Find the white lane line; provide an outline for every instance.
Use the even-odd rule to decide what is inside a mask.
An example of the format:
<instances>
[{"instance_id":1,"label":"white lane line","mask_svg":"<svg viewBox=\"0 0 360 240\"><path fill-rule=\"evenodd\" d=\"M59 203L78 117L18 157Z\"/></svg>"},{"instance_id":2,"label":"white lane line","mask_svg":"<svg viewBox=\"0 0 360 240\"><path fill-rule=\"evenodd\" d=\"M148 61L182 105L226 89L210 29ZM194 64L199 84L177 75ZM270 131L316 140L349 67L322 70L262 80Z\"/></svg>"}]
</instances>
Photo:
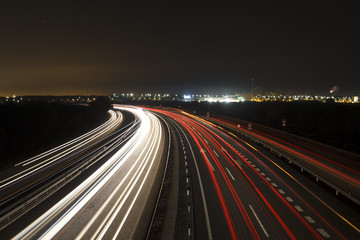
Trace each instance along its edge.
<instances>
[{"instance_id":1,"label":"white lane line","mask_svg":"<svg viewBox=\"0 0 360 240\"><path fill-rule=\"evenodd\" d=\"M192 235L191 234L191 230L192 229L188 228L188 236Z\"/></svg>"},{"instance_id":2,"label":"white lane line","mask_svg":"<svg viewBox=\"0 0 360 240\"><path fill-rule=\"evenodd\" d=\"M248 160L248 158L244 157L245 160Z\"/></svg>"},{"instance_id":3,"label":"white lane line","mask_svg":"<svg viewBox=\"0 0 360 240\"><path fill-rule=\"evenodd\" d=\"M205 138L204 140L206 143L207 145L208 143L208 142Z\"/></svg>"},{"instance_id":4,"label":"white lane line","mask_svg":"<svg viewBox=\"0 0 360 240\"><path fill-rule=\"evenodd\" d=\"M291 197L288 196L284 198L289 202L293 202L293 199Z\"/></svg>"},{"instance_id":5,"label":"white lane line","mask_svg":"<svg viewBox=\"0 0 360 240\"><path fill-rule=\"evenodd\" d=\"M254 164L250 164L254 167L256 167L256 165Z\"/></svg>"},{"instance_id":6,"label":"white lane line","mask_svg":"<svg viewBox=\"0 0 360 240\"><path fill-rule=\"evenodd\" d=\"M226 169L230 176L233 180L234 182L235 180L235 179L231 173L230 172L228 168L226 166Z\"/></svg>"},{"instance_id":7,"label":"white lane line","mask_svg":"<svg viewBox=\"0 0 360 240\"><path fill-rule=\"evenodd\" d=\"M188 205L188 212L190 212L190 209L191 211L190 205Z\"/></svg>"},{"instance_id":8,"label":"white lane line","mask_svg":"<svg viewBox=\"0 0 360 240\"><path fill-rule=\"evenodd\" d=\"M269 235L261 222L254 210L250 204L249 206L250 208L259 224L266 236L269 237Z\"/></svg>"},{"instance_id":9,"label":"white lane line","mask_svg":"<svg viewBox=\"0 0 360 240\"><path fill-rule=\"evenodd\" d=\"M218 153L214 150L213 151L217 157L219 157Z\"/></svg>"},{"instance_id":10,"label":"white lane line","mask_svg":"<svg viewBox=\"0 0 360 240\"><path fill-rule=\"evenodd\" d=\"M187 158L186 154L184 157L185 161Z\"/></svg>"},{"instance_id":11,"label":"white lane line","mask_svg":"<svg viewBox=\"0 0 360 240\"><path fill-rule=\"evenodd\" d=\"M185 150L185 146L183 146L183 150Z\"/></svg>"},{"instance_id":12,"label":"white lane line","mask_svg":"<svg viewBox=\"0 0 360 240\"><path fill-rule=\"evenodd\" d=\"M278 185L277 184L273 182L273 183L270 184L274 187L278 187Z\"/></svg>"},{"instance_id":13,"label":"white lane line","mask_svg":"<svg viewBox=\"0 0 360 240\"><path fill-rule=\"evenodd\" d=\"M188 174L188 169L186 167L186 174Z\"/></svg>"},{"instance_id":14,"label":"white lane line","mask_svg":"<svg viewBox=\"0 0 360 240\"><path fill-rule=\"evenodd\" d=\"M188 197L190 193L188 189L187 190L187 195Z\"/></svg>"},{"instance_id":15,"label":"white lane line","mask_svg":"<svg viewBox=\"0 0 360 240\"><path fill-rule=\"evenodd\" d=\"M248 163L252 164L252 161L248 160Z\"/></svg>"},{"instance_id":16,"label":"white lane line","mask_svg":"<svg viewBox=\"0 0 360 240\"><path fill-rule=\"evenodd\" d=\"M266 176L266 174L262 172L261 173L262 176Z\"/></svg>"},{"instance_id":17,"label":"white lane line","mask_svg":"<svg viewBox=\"0 0 360 240\"><path fill-rule=\"evenodd\" d=\"M187 161L185 161L185 166L187 166Z\"/></svg>"},{"instance_id":18,"label":"white lane line","mask_svg":"<svg viewBox=\"0 0 360 240\"><path fill-rule=\"evenodd\" d=\"M308 216L304 216L305 219L310 223L315 223L315 221L312 217Z\"/></svg>"},{"instance_id":19,"label":"white lane line","mask_svg":"<svg viewBox=\"0 0 360 240\"><path fill-rule=\"evenodd\" d=\"M186 151L184 149L184 155L186 155Z\"/></svg>"},{"instance_id":20,"label":"white lane line","mask_svg":"<svg viewBox=\"0 0 360 240\"><path fill-rule=\"evenodd\" d=\"M278 189L278 192L281 194L285 194L285 193L282 189Z\"/></svg>"},{"instance_id":21,"label":"white lane line","mask_svg":"<svg viewBox=\"0 0 360 240\"><path fill-rule=\"evenodd\" d=\"M270 181L272 180L268 177L264 178L268 181Z\"/></svg>"},{"instance_id":22,"label":"white lane line","mask_svg":"<svg viewBox=\"0 0 360 240\"><path fill-rule=\"evenodd\" d=\"M324 237L327 238L331 238L329 234L324 230L325 229L320 228L315 229Z\"/></svg>"},{"instance_id":23,"label":"white lane line","mask_svg":"<svg viewBox=\"0 0 360 240\"><path fill-rule=\"evenodd\" d=\"M261 170L258 168L255 169L260 172Z\"/></svg>"},{"instance_id":24,"label":"white lane line","mask_svg":"<svg viewBox=\"0 0 360 240\"><path fill-rule=\"evenodd\" d=\"M189 178L186 178L186 183L189 183Z\"/></svg>"},{"instance_id":25,"label":"white lane line","mask_svg":"<svg viewBox=\"0 0 360 240\"><path fill-rule=\"evenodd\" d=\"M209 160L206 156L205 153L204 155L206 159L213 171L215 171L214 167L213 166Z\"/></svg>"},{"instance_id":26,"label":"white lane line","mask_svg":"<svg viewBox=\"0 0 360 240\"><path fill-rule=\"evenodd\" d=\"M293 207L299 212L303 212L303 210L300 206L296 205Z\"/></svg>"},{"instance_id":27,"label":"white lane line","mask_svg":"<svg viewBox=\"0 0 360 240\"><path fill-rule=\"evenodd\" d=\"M203 205L205 216L206 226L207 224L208 239L211 240L213 239L212 234L208 211L206 198L205 197L204 190L200 173L195 155L188 138L185 134L185 133L178 124L177 125L180 130L184 135L188 144L189 144L191 153L193 157L194 163L196 170L200 188L201 195L202 197Z\"/></svg>"}]
</instances>

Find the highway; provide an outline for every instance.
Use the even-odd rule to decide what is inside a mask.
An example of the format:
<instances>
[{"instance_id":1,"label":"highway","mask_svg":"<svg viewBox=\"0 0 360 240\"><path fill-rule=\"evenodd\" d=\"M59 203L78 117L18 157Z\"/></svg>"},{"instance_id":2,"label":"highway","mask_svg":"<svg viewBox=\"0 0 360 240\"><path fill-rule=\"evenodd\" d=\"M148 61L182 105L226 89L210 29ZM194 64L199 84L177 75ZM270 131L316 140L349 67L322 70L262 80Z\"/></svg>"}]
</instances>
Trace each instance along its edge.
<instances>
[{"instance_id":1,"label":"highway","mask_svg":"<svg viewBox=\"0 0 360 240\"><path fill-rule=\"evenodd\" d=\"M186 200L188 216L182 216L178 234L181 238L196 239L358 239L360 235L358 220L360 215L334 196L323 191L315 182L310 180L274 155L251 141L204 120L177 110L159 109L150 109L164 117L178 132L179 146L180 152L179 157L180 171L185 171L178 181L185 181L185 188L178 198Z\"/></svg>"},{"instance_id":2,"label":"highway","mask_svg":"<svg viewBox=\"0 0 360 240\"><path fill-rule=\"evenodd\" d=\"M303 170L304 169L313 175L318 182L319 179L333 188L337 194L341 193L346 197L356 202L360 205L360 183L359 179L360 171L360 156L355 154L351 153L300 137L252 123L252 129L250 130L246 127L248 123L241 121L242 128L236 123L223 119L219 119L209 118L209 120L226 127L236 132L247 135L254 140L267 146L271 151L275 151L280 156L286 157L289 162L295 164Z\"/></svg>"},{"instance_id":3,"label":"highway","mask_svg":"<svg viewBox=\"0 0 360 240\"><path fill-rule=\"evenodd\" d=\"M137 108L126 106L115 106L116 111L110 111L111 117L108 121L94 130L76 139L40 155L21 162L8 171L7 175L2 178L0 191L2 198L1 203L6 207L2 208L0 239L50 239L54 238L71 239L90 239L129 238L134 235L140 238L147 230L158 194L163 167L162 160L166 142L165 131L159 120L150 113ZM126 122L123 115L127 116Z\"/></svg>"},{"instance_id":4,"label":"highway","mask_svg":"<svg viewBox=\"0 0 360 240\"><path fill-rule=\"evenodd\" d=\"M258 143L252 140L255 135L275 149L293 154L297 153L322 164L329 160L337 163L326 165L325 170L333 169L349 177L355 183L360 179L356 167L350 170L351 163L338 164L337 152L295 139L281 133L271 133L269 129L257 129L251 133L237 131L237 123L222 119L200 118L177 109L140 107L114 105L114 110L109 111L110 117L108 121L94 130L44 153L21 162L3 172L0 181L0 239L192 239L360 239L360 217L359 206L352 204L320 185L313 179ZM155 228L162 231L156 235L152 232ZM160 195L167 191L165 201ZM161 208L167 211L156 211Z\"/></svg>"}]
</instances>

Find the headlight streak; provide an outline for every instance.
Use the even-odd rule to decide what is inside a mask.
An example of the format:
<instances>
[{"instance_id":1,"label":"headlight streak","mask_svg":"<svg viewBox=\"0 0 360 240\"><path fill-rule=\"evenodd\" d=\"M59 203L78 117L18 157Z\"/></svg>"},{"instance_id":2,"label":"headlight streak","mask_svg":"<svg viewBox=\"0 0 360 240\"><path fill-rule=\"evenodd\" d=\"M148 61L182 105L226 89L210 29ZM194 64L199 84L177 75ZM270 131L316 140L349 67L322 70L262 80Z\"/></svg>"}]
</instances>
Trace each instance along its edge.
<instances>
[{"instance_id":1,"label":"headlight streak","mask_svg":"<svg viewBox=\"0 0 360 240\"><path fill-rule=\"evenodd\" d=\"M117 229L113 237L113 239L116 239L118 236L129 214L133 207L135 202L139 195L144 185L145 181L146 181L154 163L156 156L157 158L157 153L159 149L160 143L160 141L157 141L158 143L156 150L156 151L153 157L146 173L141 184L139 189L136 193L135 197L134 197L132 202L120 224ZM161 129L160 124L158 129ZM135 180L138 180L140 176L140 174L137 179ZM144 167L141 169L144 170L145 164ZM119 207L117 213L120 209L120 207ZM161 135L161 132L158 134ZM157 119L156 119L157 121L159 120ZM109 222L108 225L109 227ZM101 235L100 238L101 240Z\"/></svg>"},{"instance_id":2,"label":"headlight streak","mask_svg":"<svg viewBox=\"0 0 360 240\"><path fill-rule=\"evenodd\" d=\"M66 165L62 167L61 171L71 167L94 154L97 152L97 160L93 161L88 160L87 162L82 165L82 166L87 165L88 169L89 166L91 166L86 164L90 163L93 164L99 159L103 158L98 156L101 155L101 154L105 156L103 147L107 146L106 147L107 153L110 149L109 148L115 148L128 138L127 133L137 125L135 121L125 126L119 130L106 137L107 138L108 138L115 134L122 131L130 125L134 125L130 127L125 131L118 136L112 139L106 143L79 159L78 160ZM0 206L15 198L19 195L22 194L21 190L26 189L27 189L31 186L28 186L21 189L11 195L8 195L7 197L0 200ZM31 187L33 188L40 185L45 181L46 181L53 176L57 172L50 172L52 173L48 173L46 177L32 184ZM96 142L92 144L81 150L83 150L83 151L97 144L99 142ZM63 160L67 159L73 156L75 154L73 154L61 159ZM79 171L82 167L80 167L72 171ZM125 135L127 137L121 141L121 138L124 138ZM1 227L1 223L0 221L0 225ZM60 171L59 169L58 172Z\"/></svg>"},{"instance_id":3,"label":"headlight streak","mask_svg":"<svg viewBox=\"0 0 360 240\"><path fill-rule=\"evenodd\" d=\"M86 140L78 143L76 143L76 145L71 146L71 144L68 144L67 146L68 148L61 152L51 157L46 159L39 163L25 170L28 170L45 163L48 162L53 159L56 158L55 160L57 160L69 153L74 152L74 147L75 149L75 150L80 148L82 146L89 142L89 140L92 140L101 135L105 133L116 125L122 121L122 116L121 114L120 117L121 119L115 118L110 123L110 124L106 126L102 129L101 130L96 132L91 136L87 136ZM31 161L33 162L29 162L22 164L22 166L26 166L35 161ZM115 117L119 113L115 113L114 116ZM37 161L43 158L42 156L41 158L35 160ZM56 153L57 151L52 152L52 153ZM54 162L56 161L51 161Z\"/></svg>"},{"instance_id":4,"label":"headlight streak","mask_svg":"<svg viewBox=\"0 0 360 240\"><path fill-rule=\"evenodd\" d=\"M110 116L111 115L110 119L101 125L94 129L89 132L82 135L77 138L76 138L61 145L49 150L45 152L35 156L23 161L16 164L14 165L17 166L25 164L26 164L35 159L37 160L47 156L53 153L54 152L64 148L67 147L73 143L77 142L100 130L104 128L108 125L115 119L115 115L114 111L109 111Z\"/></svg>"},{"instance_id":5,"label":"headlight streak","mask_svg":"<svg viewBox=\"0 0 360 240\"><path fill-rule=\"evenodd\" d=\"M2 211L2 215L0 219L0 230L4 228L11 223L34 207L54 193L69 182L75 177L112 151L125 142L135 133L130 130L135 129L138 125L138 120L135 120L116 132L112 133L109 137L119 132L120 134L103 145L107 147L105 152L101 145L98 149L96 149L87 155L76 161L64 167L63 169L68 168L78 162L82 164L75 169L71 169L72 172L66 173L66 175L60 175L56 178L52 180L44 185L41 185L42 182L46 181L46 178L30 186L34 188L38 185L44 189L31 197L31 194L24 204L21 202L13 203L14 207L8 206ZM22 192L17 193L15 192L13 196L10 195L6 201L2 201L1 204L3 204L11 200ZM82 163L80 162L84 159L86 162ZM121 130L127 128L125 131L121 132ZM90 158L86 160L89 156Z\"/></svg>"},{"instance_id":6,"label":"headlight streak","mask_svg":"<svg viewBox=\"0 0 360 240\"><path fill-rule=\"evenodd\" d=\"M0 189L5 187L6 186L31 174L42 169L55 162L65 155L78 149L82 147L108 131L112 129L116 126L122 121L122 116L114 121L108 126L104 129L97 133L93 136L82 142L56 155L37 164L12 176L0 182L0 183L7 182L1 185L0 184Z\"/></svg>"},{"instance_id":7,"label":"headlight streak","mask_svg":"<svg viewBox=\"0 0 360 240\"><path fill-rule=\"evenodd\" d=\"M144 184L152 168L154 162L158 154L160 143L160 136L162 136L161 128L159 120L152 116L150 117L141 110L137 109L130 109L126 109L136 114L141 120L141 126L129 141L103 165L87 179L75 189L45 213L17 235L14 239L21 239L30 237L35 235L37 231L45 227L48 221L52 221L52 219L57 219L53 225L41 235L41 238L51 238L57 235L79 211L83 208L114 175L123 165L137 149L143 149L136 162L142 161L140 166L126 187L121 196L124 198L118 207L112 211L118 212L124 202L134 188L150 160L150 166L146 172L145 176L138 189L135 196L120 225L116 235L120 233L120 231L136 200L139 195ZM133 165L119 185L122 186L126 180L130 175L136 164L132 163ZM110 219L107 217L110 221L101 232L102 236L116 215L109 213ZM65 214L64 212L59 219L56 215L66 209ZM146 147L142 148L145 140L147 145L150 144L150 148ZM152 132L156 130L155 134L150 135ZM88 225L90 226L94 216ZM82 233L87 233L83 229ZM140 156L145 155L144 159ZM152 154L152 160L149 158ZM152 136L148 138L145 136Z\"/></svg>"},{"instance_id":8,"label":"headlight streak","mask_svg":"<svg viewBox=\"0 0 360 240\"><path fill-rule=\"evenodd\" d=\"M90 239L102 238L112 223L124 204L130 194L133 190L138 180L145 168L148 160L153 151L156 142L157 142L155 157L159 147L160 141L148 141L141 152L139 156L128 171L127 173L110 196L107 199L102 206L83 229L75 239L81 239L92 226L99 216L105 209L113 199L123 185L126 180L127 184L125 188L119 197L117 197L117 200L102 222L102 223L97 226L97 229ZM158 129L152 126L152 131L149 136L154 136L154 139L157 139L161 133L160 131L153 132ZM140 165L136 170L134 174L133 171L138 162L141 161ZM131 173L133 175L129 181L128 179ZM127 215L125 215L122 221L125 221ZM151 165L148 169L148 173L151 169ZM143 160L142 155L146 154ZM139 193L141 188L136 192ZM117 229L121 230L121 226ZM144 180L145 182L146 178L145 176ZM136 199L134 197L134 202ZM131 209L130 207L128 213ZM154 161L154 157L152 161ZM145 153L143 152L148 151Z\"/></svg>"}]
</instances>

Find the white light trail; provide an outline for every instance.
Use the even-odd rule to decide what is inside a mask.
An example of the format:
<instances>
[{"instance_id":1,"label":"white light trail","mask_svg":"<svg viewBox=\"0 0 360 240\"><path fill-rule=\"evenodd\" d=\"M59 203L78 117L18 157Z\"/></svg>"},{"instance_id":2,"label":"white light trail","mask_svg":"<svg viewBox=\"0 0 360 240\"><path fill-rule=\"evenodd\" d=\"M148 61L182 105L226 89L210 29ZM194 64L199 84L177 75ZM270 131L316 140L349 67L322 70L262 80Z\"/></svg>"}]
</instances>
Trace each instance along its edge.
<instances>
[{"instance_id":1,"label":"white light trail","mask_svg":"<svg viewBox=\"0 0 360 240\"><path fill-rule=\"evenodd\" d=\"M119 224L116 232L115 237L119 234L126 221L129 216L134 205L143 190L149 191L149 188L143 188L151 173L156 172L155 165L157 159L159 163L159 151L163 138L162 126L157 118L151 114L137 108L126 108L126 110L132 112L137 118L141 120L141 125L128 142L96 171L71 192L17 235L13 239L21 239L39 236L38 232L42 232L40 238L47 239L55 237L62 231L70 226L68 224L81 213L81 212L104 188L109 186L109 182L113 180L121 171L126 173L121 180L111 192L110 196L107 199L100 207L79 233L77 238L86 238L87 234L91 234L95 238L100 238L106 234L113 234L115 233L108 233L112 224ZM119 213L124 207L126 201L131 201L127 205L125 214L121 216L120 223L114 222ZM52 226L47 225L51 222L53 222ZM97 229L93 228L95 224ZM91 233L87 232L95 231Z\"/></svg>"},{"instance_id":2,"label":"white light trail","mask_svg":"<svg viewBox=\"0 0 360 240\"><path fill-rule=\"evenodd\" d=\"M87 144L106 133L112 130L119 125L122 120L122 115L120 114L118 118L117 112L111 111L112 116L110 121L105 127L94 133L90 138L88 134L86 140L80 142L73 146L68 148L64 151L59 153L52 157L46 159L18 173L17 173L10 177L0 181L0 189L5 187L12 183L22 179L48 166L53 163L57 162L58 160L71 153L83 147ZM41 157L25 163L22 165L24 166L34 161L38 161ZM66 145L69 146L70 144Z\"/></svg>"}]
</instances>

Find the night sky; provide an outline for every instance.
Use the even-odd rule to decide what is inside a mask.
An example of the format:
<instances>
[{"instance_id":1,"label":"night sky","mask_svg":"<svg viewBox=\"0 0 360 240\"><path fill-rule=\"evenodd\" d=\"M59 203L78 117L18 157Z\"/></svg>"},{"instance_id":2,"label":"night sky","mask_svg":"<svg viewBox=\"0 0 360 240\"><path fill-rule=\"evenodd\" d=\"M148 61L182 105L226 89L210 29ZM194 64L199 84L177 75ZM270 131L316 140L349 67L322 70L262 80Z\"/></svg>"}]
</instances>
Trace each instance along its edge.
<instances>
[{"instance_id":1,"label":"night sky","mask_svg":"<svg viewBox=\"0 0 360 240\"><path fill-rule=\"evenodd\" d=\"M101 2L79 1L75 4L71 3L48 1L17 1L17 4L0 3L0 96L24 95L107 94L126 92L143 93L242 93L251 91L251 77L255 79L255 87L259 86L265 92L280 89L283 94L290 93L329 94L329 90L338 85L338 95L360 95L360 16L358 7L345 5L343 1L324 3L320 6L303 4L287 6L281 5L252 5L240 3L228 3L224 1L195 3L191 0L187 3L144 1L135 1L131 4L122 1L112 4Z\"/></svg>"}]
</instances>

